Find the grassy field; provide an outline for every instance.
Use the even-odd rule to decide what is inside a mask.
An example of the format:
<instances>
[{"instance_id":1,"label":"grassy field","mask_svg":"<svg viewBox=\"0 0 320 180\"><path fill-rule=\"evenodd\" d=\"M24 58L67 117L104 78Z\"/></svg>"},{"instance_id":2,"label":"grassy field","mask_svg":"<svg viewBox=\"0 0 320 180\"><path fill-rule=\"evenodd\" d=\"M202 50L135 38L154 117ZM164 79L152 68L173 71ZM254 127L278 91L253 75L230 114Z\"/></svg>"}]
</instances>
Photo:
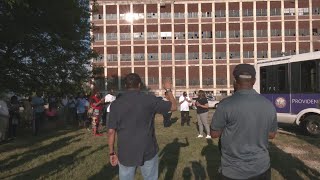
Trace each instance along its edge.
<instances>
[{"instance_id":1,"label":"grassy field","mask_svg":"<svg viewBox=\"0 0 320 180\"><path fill-rule=\"evenodd\" d=\"M112 167L108 161L108 151L107 138L105 134L101 137L92 137L87 130L74 127L63 128L47 130L38 137L32 137L29 129L22 131L16 140L5 144L0 145L0 179L118 179L117 167ZM160 149L159 154L160 159L159 170L159 179L219 179L218 170L220 159L217 144L217 140L208 140L204 138L196 138L197 132L195 112L191 111L191 126L180 127L179 111L172 116L178 121L168 128L164 128L162 124L162 117L157 115L156 118L156 132ZM270 151L272 167L272 179L319 179L320 175L320 145L319 138L306 137L302 135L292 136L291 135L279 134L276 139L270 142ZM142 179L138 169L136 179Z\"/></svg>"}]
</instances>

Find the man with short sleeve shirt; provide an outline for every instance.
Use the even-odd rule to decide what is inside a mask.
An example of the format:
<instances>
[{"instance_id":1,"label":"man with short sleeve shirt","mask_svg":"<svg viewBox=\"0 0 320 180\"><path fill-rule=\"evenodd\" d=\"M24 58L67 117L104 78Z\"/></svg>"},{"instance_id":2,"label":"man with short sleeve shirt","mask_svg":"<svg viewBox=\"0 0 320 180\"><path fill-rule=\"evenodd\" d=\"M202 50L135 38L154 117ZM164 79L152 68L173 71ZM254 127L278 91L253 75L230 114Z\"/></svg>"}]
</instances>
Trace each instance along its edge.
<instances>
[{"instance_id":1,"label":"man with short sleeve shirt","mask_svg":"<svg viewBox=\"0 0 320 180\"><path fill-rule=\"evenodd\" d=\"M163 114L169 111L176 111L176 102L171 91L171 85L168 81L163 85L168 95L169 101L164 101L153 95L146 94L140 91L141 79L138 74L130 73L125 77L125 84L127 91L120 96L111 104L110 111L110 118L108 121L108 138L110 161L111 165L114 166L119 165L119 176L120 180L133 180L134 178L136 168L140 166L142 175L146 180L158 180L158 146L155 135L154 120L155 114L159 113ZM116 153L114 149L115 136L117 133L117 140L118 152Z\"/></svg>"},{"instance_id":2,"label":"man with short sleeve shirt","mask_svg":"<svg viewBox=\"0 0 320 180\"><path fill-rule=\"evenodd\" d=\"M268 149L268 138L272 139L275 137L277 129L277 121L276 110L271 102L256 92L253 88L256 73L254 67L248 64L240 64L235 67L233 73L237 90L234 95L223 100L219 105L212 120L211 127L211 135L213 138L217 138L221 136L221 167L223 179L252 179L267 180L271 179L270 160Z\"/></svg>"},{"instance_id":3,"label":"man with short sleeve shirt","mask_svg":"<svg viewBox=\"0 0 320 180\"><path fill-rule=\"evenodd\" d=\"M188 97L186 92L183 92L183 95L179 97L179 101L181 114L181 126L185 126L184 125L186 122L188 126L190 126L189 109L189 103L191 103L192 102L189 97Z\"/></svg>"}]
</instances>

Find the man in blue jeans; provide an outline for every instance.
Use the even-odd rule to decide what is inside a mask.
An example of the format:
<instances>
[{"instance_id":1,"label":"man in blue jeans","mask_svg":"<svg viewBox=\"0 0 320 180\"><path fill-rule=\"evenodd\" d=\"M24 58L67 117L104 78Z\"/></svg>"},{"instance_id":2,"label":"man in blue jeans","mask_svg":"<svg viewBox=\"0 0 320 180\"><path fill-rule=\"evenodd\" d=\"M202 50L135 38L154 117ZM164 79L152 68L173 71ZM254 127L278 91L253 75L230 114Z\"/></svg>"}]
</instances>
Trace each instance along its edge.
<instances>
[{"instance_id":1,"label":"man in blue jeans","mask_svg":"<svg viewBox=\"0 0 320 180\"><path fill-rule=\"evenodd\" d=\"M124 93L111 104L110 114L110 118L108 122L108 138L110 162L113 167L119 164L119 176L120 180L133 180L135 175L135 171L137 167L141 167L142 176L147 180L158 180L158 146L155 135L154 121L155 113L159 113L163 114L169 111L175 111L177 107L176 102L171 91L171 83L165 82L163 86L168 94L169 101L164 101L153 95L146 94L140 91L141 83L141 79L138 74L130 73L125 77L125 84L127 91ZM115 137L117 133L117 138L118 154L114 150Z\"/></svg>"}]
</instances>

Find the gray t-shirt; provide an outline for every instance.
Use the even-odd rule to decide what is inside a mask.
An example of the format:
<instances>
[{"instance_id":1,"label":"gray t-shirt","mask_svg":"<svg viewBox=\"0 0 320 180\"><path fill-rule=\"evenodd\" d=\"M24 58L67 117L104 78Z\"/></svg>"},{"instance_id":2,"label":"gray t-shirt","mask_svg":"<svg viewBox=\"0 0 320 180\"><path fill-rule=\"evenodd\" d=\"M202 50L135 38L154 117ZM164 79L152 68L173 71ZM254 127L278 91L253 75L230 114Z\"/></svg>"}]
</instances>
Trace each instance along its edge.
<instances>
[{"instance_id":1,"label":"gray t-shirt","mask_svg":"<svg viewBox=\"0 0 320 180\"><path fill-rule=\"evenodd\" d=\"M268 149L268 136L269 132L276 132L277 128L277 121L276 110L270 101L258 94L255 90L251 89L252 90L239 90L232 96L223 100L219 105L214 115L211 125L211 129L216 130L222 130L221 142L222 148L222 155L221 160L222 170L222 174L230 178L239 179L245 179L264 173L270 166L270 159Z\"/></svg>"},{"instance_id":2,"label":"gray t-shirt","mask_svg":"<svg viewBox=\"0 0 320 180\"><path fill-rule=\"evenodd\" d=\"M121 164L127 166L141 166L146 161L150 160L157 154L158 150L158 146L155 135L154 122L155 113L159 113L163 114L168 112L171 108L171 102L160 99L153 95L148 95L144 93L137 91L128 91L123 94L112 103L110 109L110 117L108 124L109 129L115 129L117 133L117 137L118 157Z\"/></svg>"}]
</instances>

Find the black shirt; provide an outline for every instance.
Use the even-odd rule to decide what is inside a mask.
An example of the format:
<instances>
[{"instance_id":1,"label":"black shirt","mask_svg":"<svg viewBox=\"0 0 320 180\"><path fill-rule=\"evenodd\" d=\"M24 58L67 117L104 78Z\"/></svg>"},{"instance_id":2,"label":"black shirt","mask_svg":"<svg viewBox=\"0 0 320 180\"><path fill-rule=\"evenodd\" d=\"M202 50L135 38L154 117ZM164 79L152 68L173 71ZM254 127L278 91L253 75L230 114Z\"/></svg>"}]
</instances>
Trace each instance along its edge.
<instances>
[{"instance_id":1,"label":"black shirt","mask_svg":"<svg viewBox=\"0 0 320 180\"><path fill-rule=\"evenodd\" d=\"M199 114L203 113L208 112L208 108L204 108L199 106L195 106L197 107L197 114ZM208 104L208 102L206 98L200 98L202 99L199 98L195 101L198 102L202 105Z\"/></svg>"},{"instance_id":2,"label":"black shirt","mask_svg":"<svg viewBox=\"0 0 320 180\"><path fill-rule=\"evenodd\" d=\"M117 133L118 156L120 163L126 166L139 166L143 165L145 161L152 159L158 152L158 146L155 135L154 122L155 113L167 113L171 108L171 102L162 100L153 95L149 95L138 91L128 91L123 94L111 104L110 111L110 117L108 124L109 129L115 129Z\"/></svg>"}]
</instances>

